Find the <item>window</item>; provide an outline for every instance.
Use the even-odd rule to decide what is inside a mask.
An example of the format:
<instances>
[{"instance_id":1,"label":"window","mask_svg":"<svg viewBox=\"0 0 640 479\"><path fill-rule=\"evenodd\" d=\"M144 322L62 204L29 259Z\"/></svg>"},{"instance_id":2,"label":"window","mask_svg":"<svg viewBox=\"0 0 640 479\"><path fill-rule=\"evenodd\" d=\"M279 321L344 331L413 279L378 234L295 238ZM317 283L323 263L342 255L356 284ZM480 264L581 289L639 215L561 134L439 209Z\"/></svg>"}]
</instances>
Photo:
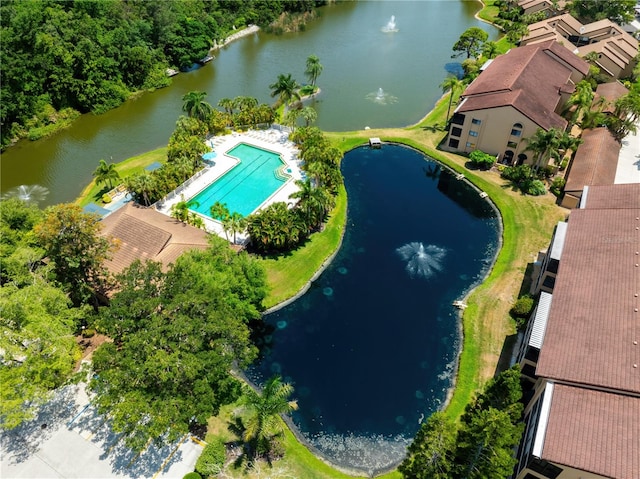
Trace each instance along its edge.
<instances>
[{"instance_id":1,"label":"window","mask_svg":"<svg viewBox=\"0 0 640 479\"><path fill-rule=\"evenodd\" d=\"M528 468L535 472L541 473L542 474L550 479L555 479L562 471L562 469L544 460L534 459L528 466Z\"/></svg>"},{"instance_id":2,"label":"window","mask_svg":"<svg viewBox=\"0 0 640 479\"><path fill-rule=\"evenodd\" d=\"M454 113L454 114L451 120L451 123L459 125L463 125L465 120L465 115L458 113Z\"/></svg>"},{"instance_id":3,"label":"window","mask_svg":"<svg viewBox=\"0 0 640 479\"><path fill-rule=\"evenodd\" d=\"M458 148L459 144L459 140L457 139L451 138L449 141L449 147L454 148Z\"/></svg>"},{"instance_id":4,"label":"window","mask_svg":"<svg viewBox=\"0 0 640 479\"><path fill-rule=\"evenodd\" d=\"M462 129L458 127L452 127L451 134L453 136L460 137L462 133Z\"/></svg>"},{"instance_id":5,"label":"window","mask_svg":"<svg viewBox=\"0 0 640 479\"><path fill-rule=\"evenodd\" d=\"M522 133L523 127L524 126L520 123L515 123L512 127L511 134L510 132L511 136L513 136L520 137Z\"/></svg>"},{"instance_id":6,"label":"window","mask_svg":"<svg viewBox=\"0 0 640 479\"><path fill-rule=\"evenodd\" d=\"M476 131L471 130L469 133L469 136L474 137L478 137L478 132Z\"/></svg>"},{"instance_id":7,"label":"window","mask_svg":"<svg viewBox=\"0 0 640 479\"><path fill-rule=\"evenodd\" d=\"M479 125L483 122L479 119L474 118L473 120L472 118L472 124L477 125Z\"/></svg>"},{"instance_id":8,"label":"window","mask_svg":"<svg viewBox=\"0 0 640 479\"><path fill-rule=\"evenodd\" d=\"M535 367L529 364L525 364L522 368L522 373L523 375L528 377L533 378L537 377L535 373Z\"/></svg>"},{"instance_id":9,"label":"window","mask_svg":"<svg viewBox=\"0 0 640 479\"><path fill-rule=\"evenodd\" d=\"M532 347L528 347L525 356L526 359L537 363L539 356L539 350L536 348Z\"/></svg>"},{"instance_id":10,"label":"window","mask_svg":"<svg viewBox=\"0 0 640 479\"><path fill-rule=\"evenodd\" d=\"M471 142L467 142L466 144L466 148L474 148L475 150L476 144Z\"/></svg>"},{"instance_id":11,"label":"window","mask_svg":"<svg viewBox=\"0 0 640 479\"><path fill-rule=\"evenodd\" d=\"M516 149L517 147L517 143L512 141L509 141L507 145L508 148L511 148Z\"/></svg>"}]
</instances>

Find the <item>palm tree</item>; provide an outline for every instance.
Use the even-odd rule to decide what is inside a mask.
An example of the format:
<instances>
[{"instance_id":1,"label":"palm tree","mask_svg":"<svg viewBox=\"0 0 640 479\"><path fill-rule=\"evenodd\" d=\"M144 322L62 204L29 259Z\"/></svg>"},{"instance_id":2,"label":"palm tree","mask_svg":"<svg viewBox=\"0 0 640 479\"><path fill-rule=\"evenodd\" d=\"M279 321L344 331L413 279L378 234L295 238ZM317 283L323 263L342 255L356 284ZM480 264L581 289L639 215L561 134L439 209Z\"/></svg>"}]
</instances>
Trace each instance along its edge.
<instances>
[{"instance_id":1,"label":"palm tree","mask_svg":"<svg viewBox=\"0 0 640 479\"><path fill-rule=\"evenodd\" d=\"M318 57L315 55L310 55L306 61L306 67L305 74L308 78L311 83L311 85L315 87L317 79L322 71L323 70L323 66L320 62Z\"/></svg>"},{"instance_id":2,"label":"palm tree","mask_svg":"<svg viewBox=\"0 0 640 479\"><path fill-rule=\"evenodd\" d=\"M247 226L247 219L237 212L233 212L222 219L222 225L226 235L229 232L233 234L233 243L236 244L236 235L246 230Z\"/></svg>"},{"instance_id":3,"label":"palm tree","mask_svg":"<svg viewBox=\"0 0 640 479\"><path fill-rule=\"evenodd\" d=\"M137 175L131 176L125 179L126 184L128 189L136 195L137 199L141 198L146 206L150 206L151 202L150 198L156 186L156 182L155 177L148 172L145 171Z\"/></svg>"},{"instance_id":4,"label":"palm tree","mask_svg":"<svg viewBox=\"0 0 640 479\"><path fill-rule=\"evenodd\" d=\"M297 402L289 399L294 390L291 384L283 383L280 376L272 376L265 384L261 392L257 392L249 387L245 387L244 402L251 415L244 424L243 440L249 445L255 455L268 453L271 449L273 439L282 433L283 426L279 416L283 414L287 414L297 409Z\"/></svg>"},{"instance_id":5,"label":"palm tree","mask_svg":"<svg viewBox=\"0 0 640 479\"><path fill-rule=\"evenodd\" d=\"M183 104L182 109L189 117L195 118L201 121L206 122L213 112L211 105L204 100L207 94L206 92L196 91L190 91L182 97Z\"/></svg>"},{"instance_id":6,"label":"palm tree","mask_svg":"<svg viewBox=\"0 0 640 479\"><path fill-rule=\"evenodd\" d=\"M464 83L460 80L454 75L449 75L440 85L444 93L450 90L450 94L447 113L446 118L448 122L451 107L455 94L457 90L461 89Z\"/></svg>"},{"instance_id":7,"label":"palm tree","mask_svg":"<svg viewBox=\"0 0 640 479\"><path fill-rule=\"evenodd\" d=\"M306 106L300 110L300 115L305 122L305 126L308 127L317 120L317 112L314 108L310 106Z\"/></svg>"},{"instance_id":8,"label":"palm tree","mask_svg":"<svg viewBox=\"0 0 640 479\"><path fill-rule=\"evenodd\" d=\"M233 109L235 106L235 101L229 98L223 98L219 100L217 105L225 110L229 115L233 115Z\"/></svg>"},{"instance_id":9,"label":"palm tree","mask_svg":"<svg viewBox=\"0 0 640 479\"><path fill-rule=\"evenodd\" d=\"M324 188L314 187L311 181L307 179L306 181L296 181L296 184L300 189L290 195L290 198L299 199L299 207L303 214L308 229L315 228L321 224L331 206L332 198Z\"/></svg>"},{"instance_id":10,"label":"palm tree","mask_svg":"<svg viewBox=\"0 0 640 479\"><path fill-rule=\"evenodd\" d=\"M105 184L108 183L110 189L113 188L112 181L120 179L120 175L115 168L115 163L107 164L105 159L99 160L99 165L93 174L97 183L99 184L101 183Z\"/></svg>"},{"instance_id":11,"label":"palm tree","mask_svg":"<svg viewBox=\"0 0 640 479\"><path fill-rule=\"evenodd\" d=\"M582 80L576 84L575 91L569 98L566 105L566 111L567 111L574 106L576 107L571 117L572 124L575 124L582 114L590 108L592 104L594 96L593 90L591 85L587 80Z\"/></svg>"},{"instance_id":12,"label":"palm tree","mask_svg":"<svg viewBox=\"0 0 640 479\"><path fill-rule=\"evenodd\" d=\"M188 224L193 224L196 218L202 222L202 220L196 215L190 212L190 208L201 206L197 201L193 200L186 201L182 195L180 201L171 206L171 216L175 218L180 221L184 222Z\"/></svg>"},{"instance_id":13,"label":"palm tree","mask_svg":"<svg viewBox=\"0 0 640 479\"><path fill-rule=\"evenodd\" d=\"M298 91L299 85L290 73L286 75L282 74L278 75L277 81L269 86L271 90L271 97L278 97L278 101L286 106L294 99L300 100L300 95Z\"/></svg>"},{"instance_id":14,"label":"palm tree","mask_svg":"<svg viewBox=\"0 0 640 479\"><path fill-rule=\"evenodd\" d=\"M496 42L492 41L488 41L483 44L482 49L482 54L488 59L492 59L499 55L499 50L498 45Z\"/></svg>"},{"instance_id":15,"label":"palm tree","mask_svg":"<svg viewBox=\"0 0 640 479\"><path fill-rule=\"evenodd\" d=\"M531 151L535 154L537 154L537 158L534 169L536 172L544 162L545 166L550 157L558 158L559 139L562 135L561 131L555 128L550 128L548 131L538 127L534 136L527 139L527 151Z\"/></svg>"}]
</instances>

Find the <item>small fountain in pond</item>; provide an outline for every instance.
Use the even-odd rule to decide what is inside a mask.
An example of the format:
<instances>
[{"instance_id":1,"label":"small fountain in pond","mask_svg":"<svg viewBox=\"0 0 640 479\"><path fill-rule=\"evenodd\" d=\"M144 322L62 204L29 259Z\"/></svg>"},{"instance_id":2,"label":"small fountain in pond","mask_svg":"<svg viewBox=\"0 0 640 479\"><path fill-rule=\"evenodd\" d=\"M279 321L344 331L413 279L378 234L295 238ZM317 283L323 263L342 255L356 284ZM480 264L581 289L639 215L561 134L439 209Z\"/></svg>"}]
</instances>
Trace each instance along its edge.
<instances>
[{"instance_id":1,"label":"small fountain in pond","mask_svg":"<svg viewBox=\"0 0 640 479\"><path fill-rule=\"evenodd\" d=\"M383 27L382 26L382 31L385 33L389 33L396 32L398 31L396 27L395 17L396 16L392 15L388 23Z\"/></svg>"},{"instance_id":2,"label":"small fountain in pond","mask_svg":"<svg viewBox=\"0 0 640 479\"><path fill-rule=\"evenodd\" d=\"M384 91L383 88L378 88L378 90L374 92L369 93L366 97L367 99L372 101L377 104L384 105L392 104L397 102L397 98L389 93Z\"/></svg>"},{"instance_id":3,"label":"small fountain in pond","mask_svg":"<svg viewBox=\"0 0 640 479\"><path fill-rule=\"evenodd\" d=\"M438 272L442 271L442 262L446 254L446 250L434 245L430 245L426 247L420 242L413 242L396 249L397 252L407 263L405 268L412 278L417 277L429 278Z\"/></svg>"},{"instance_id":4,"label":"small fountain in pond","mask_svg":"<svg viewBox=\"0 0 640 479\"><path fill-rule=\"evenodd\" d=\"M2 200L13 198L17 198L27 203L36 204L36 205L47 197L49 190L45 187L35 184L37 185L21 185L9 190L3 195L0 198Z\"/></svg>"}]
</instances>

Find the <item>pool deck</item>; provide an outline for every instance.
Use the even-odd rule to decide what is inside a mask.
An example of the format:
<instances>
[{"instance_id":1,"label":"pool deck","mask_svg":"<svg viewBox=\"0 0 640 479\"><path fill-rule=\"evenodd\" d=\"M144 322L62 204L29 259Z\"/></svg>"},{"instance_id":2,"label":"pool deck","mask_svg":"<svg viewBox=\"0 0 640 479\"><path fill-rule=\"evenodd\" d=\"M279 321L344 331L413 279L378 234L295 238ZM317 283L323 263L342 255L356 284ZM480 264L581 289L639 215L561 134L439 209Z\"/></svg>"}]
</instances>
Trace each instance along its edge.
<instances>
[{"instance_id":1,"label":"pool deck","mask_svg":"<svg viewBox=\"0 0 640 479\"><path fill-rule=\"evenodd\" d=\"M203 170L188 180L180 187L155 205L156 210L169 216L171 215L171 207L178 202L192 198L206 187L221 177L238 163L236 159L226 155L227 152L239 144L244 143L278 153L285 163L287 168L291 170L291 178L279 189L260 205L258 210L275 202L281 202L290 203L289 196L299 189L295 183L296 180L302 180L306 177L300 168L301 161L297 156L299 152L295 144L288 140L288 134L272 128L265 130L251 130L240 133L235 132L229 135L212 137L205 142L217 154L216 158ZM227 238L220 222L199 214L203 220L207 231L232 241L231 237ZM243 234L238 234L236 240L237 244L244 244L248 238Z\"/></svg>"}]
</instances>

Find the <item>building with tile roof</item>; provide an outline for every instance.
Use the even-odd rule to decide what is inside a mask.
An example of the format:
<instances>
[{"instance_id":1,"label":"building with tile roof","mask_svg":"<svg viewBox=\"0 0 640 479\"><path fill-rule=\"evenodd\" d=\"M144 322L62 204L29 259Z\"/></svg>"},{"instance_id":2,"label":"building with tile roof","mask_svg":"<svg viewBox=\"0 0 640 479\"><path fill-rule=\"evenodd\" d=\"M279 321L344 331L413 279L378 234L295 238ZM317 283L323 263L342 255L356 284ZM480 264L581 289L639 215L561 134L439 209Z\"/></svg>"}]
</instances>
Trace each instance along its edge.
<instances>
[{"instance_id":1,"label":"building with tile roof","mask_svg":"<svg viewBox=\"0 0 640 479\"><path fill-rule=\"evenodd\" d=\"M567 208L574 208L579 204L585 185L611 185L615 183L616 173L621 145L605 127L591 129L583 130L581 137L583 141L578 148L567 173L563 199L561 205Z\"/></svg>"},{"instance_id":2,"label":"building with tile roof","mask_svg":"<svg viewBox=\"0 0 640 479\"><path fill-rule=\"evenodd\" d=\"M208 245L208 233L200 229L193 227L161 213L151 208L146 208L129 201L124 207L117 210L102 220L102 234L112 236L116 241L118 247L106 265L110 272L116 274L121 272L136 260L144 261L149 260L161 262L165 270L183 253L192 249L206 249Z\"/></svg>"},{"instance_id":3,"label":"building with tile roof","mask_svg":"<svg viewBox=\"0 0 640 479\"><path fill-rule=\"evenodd\" d=\"M518 453L519 463L513 476L518 479L612 478L627 479L637 478L640 468L640 328L640 184L588 186L582 197L579 209L572 211L567 223L552 294L541 300L523 341L518 359L528 370L527 378L536 383L529 392L525 415L526 429Z\"/></svg>"},{"instance_id":4,"label":"building with tile roof","mask_svg":"<svg viewBox=\"0 0 640 479\"><path fill-rule=\"evenodd\" d=\"M526 155L527 144L524 139L533 136L538 128L546 130L553 128L566 129L567 121L559 114L575 87L575 83L583 79L589 69L588 64L554 41L550 41L513 49L493 60L465 90L451 120L449 133L444 146L445 150L464 153L478 149L495 156L503 163L533 163L533 159Z\"/></svg>"},{"instance_id":5,"label":"building with tile roof","mask_svg":"<svg viewBox=\"0 0 640 479\"><path fill-rule=\"evenodd\" d=\"M549 0L517 0L518 5L522 8L524 14L532 14L543 11L548 16L553 16L565 10L566 2L565 0L559 0L555 1Z\"/></svg>"},{"instance_id":6,"label":"building with tile roof","mask_svg":"<svg viewBox=\"0 0 640 479\"><path fill-rule=\"evenodd\" d=\"M563 14L529 25L527 35L521 40L520 45L527 45L554 40L559 42L572 52L581 57L591 52L595 52L597 56L595 63L603 72L616 79L630 76L635 65L639 42L621 27L610 20L606 19L584 25L569 14Z\"/></svg>"}]
</instances>

